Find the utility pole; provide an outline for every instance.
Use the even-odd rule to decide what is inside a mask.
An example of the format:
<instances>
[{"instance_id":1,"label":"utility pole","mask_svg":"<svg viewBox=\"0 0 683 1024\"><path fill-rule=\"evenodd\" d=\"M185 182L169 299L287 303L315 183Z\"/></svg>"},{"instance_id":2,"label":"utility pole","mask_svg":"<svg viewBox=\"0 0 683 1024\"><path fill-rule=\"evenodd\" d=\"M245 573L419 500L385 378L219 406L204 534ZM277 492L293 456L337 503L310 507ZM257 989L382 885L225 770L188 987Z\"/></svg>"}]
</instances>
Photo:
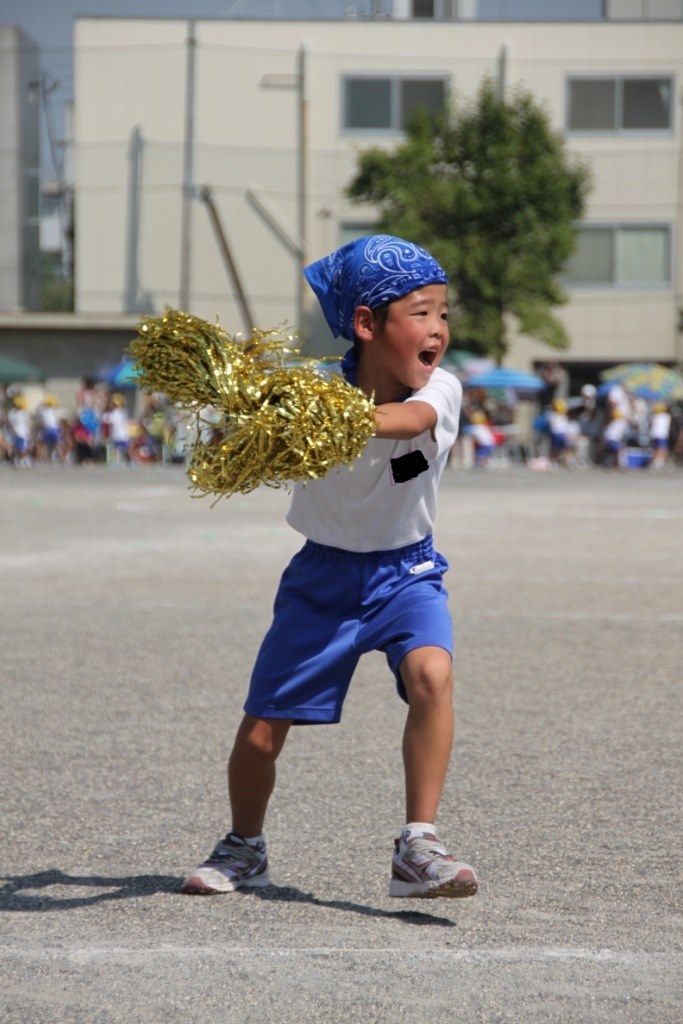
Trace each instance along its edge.
<instances>
[{"instance_id":1,"label":"utility pole","mask_svg":"<svg viewBox=\"0 0 683 1024\"><path fill-rule=\"evenodd\" d=\"M304 327L306 301L307 293L303 270L307 263L307 215L308 193L308 113L309 102L308 89L308 46L304 42L300 47L298 57L299 132L298 149L298 201L299 223L298 227L299 241L298 308L299 330L303 331Z\"/></svg>"},{"instance_id":2,"label":"utility pole","mask_svg":"<svg viewBox=\"0 0 683 1024\"><path fill-rule=\"evenodd\" d=\"M190 304L191 236L191 211L193 195L194 105L195 75L195 53L196 49L195 20L188 20L186 63L184 144L181 218L180 245L180 269L179 308L187 312Z\"/></svg>"},{"instance_id":3,"label":"utility pole","mask_svg":"<svg viewBox=\"0 0 683 1024\"><path fill-rule=\"evenodd\" d=\"M302 269L307 265L308 246L307 241L308 173L309 96L308 69L309 48L307 43L301 43L297 55L296 74L267 73L263 76L260 83L263 88L291 89L296 90L297 107L296 132L296 163L297 240L291 240L291 233L276 222L276 218L271 214L253 190L247 190L247 196L264 219L296 257L297 277L297 313L299 330L303 330L306 310L309 295Z\"/></svg>"},{"instance_id":4,"label":"utility pole","mask_svg":"<svg viewBox=\"0 0 683 1024\"><path fill-rule=\"evenodd\" d=\"M506 101L509 81L509 66L511 54L512 44L510 40L506 40L502 45L499 55L498 63L497 89L499 98L504 102Z\"/></svg>"}]
</instances>

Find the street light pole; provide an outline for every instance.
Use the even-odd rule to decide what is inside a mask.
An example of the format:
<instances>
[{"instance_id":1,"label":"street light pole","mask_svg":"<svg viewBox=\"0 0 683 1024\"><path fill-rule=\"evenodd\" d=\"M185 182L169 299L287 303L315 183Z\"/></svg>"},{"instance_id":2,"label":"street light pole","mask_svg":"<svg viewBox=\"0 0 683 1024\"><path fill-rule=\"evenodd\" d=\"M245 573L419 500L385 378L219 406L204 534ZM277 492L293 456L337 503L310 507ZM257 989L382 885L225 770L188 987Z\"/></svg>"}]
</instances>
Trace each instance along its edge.
<instances>
[{"instance_id":1,"label":"street light pole","mask_svg":"<svg viewBox=\"0 0 683 1024\"><path fill-rule=\"evenodd\" d=\"M304 42L299 48L298 64L299 128L299 151L298 155L299 165L298 198L299 220L299 258L298 307L299 331L304 329L307 293L303 270L307 263L307 207L308 185L308 116L309 112L308 79L308 46Z\"/></svg>"},{"instance_id":2,"label":"street light pole","mask_svg":"<svg viewBox=\"0 0 683 1024\"><path fill-rule=\"evenodd\" d=\"M195 62L196 39L195 34L195 20L189 20L188 25L186 68L184 143L180 244L180 267L179 308L184 311L189 310L190 300L191 238L191 207L193 195L194 108Z\"/></svg>"},{"instance_id":3,"label":"street light pole","mask_svg":"<svg viewBox=\"0 0 683 1024\"><path fill-rule=\"evenodd\" d=\"M299 330L303 330L309 296L302 270L307 264L308 243L307 236L309 123L308 43L301 43L297 57L297 69L295 74L267 73L261 80L261 86L265 88L290 89L296 90L297 104L297 165L296 169L297 239L293 246L287 238L291 234L279 225L275 225L273 216L266 209L254 191L247 192L249 199L289 248L297 254L297 313Z\"/></svg>"}]
</instances>

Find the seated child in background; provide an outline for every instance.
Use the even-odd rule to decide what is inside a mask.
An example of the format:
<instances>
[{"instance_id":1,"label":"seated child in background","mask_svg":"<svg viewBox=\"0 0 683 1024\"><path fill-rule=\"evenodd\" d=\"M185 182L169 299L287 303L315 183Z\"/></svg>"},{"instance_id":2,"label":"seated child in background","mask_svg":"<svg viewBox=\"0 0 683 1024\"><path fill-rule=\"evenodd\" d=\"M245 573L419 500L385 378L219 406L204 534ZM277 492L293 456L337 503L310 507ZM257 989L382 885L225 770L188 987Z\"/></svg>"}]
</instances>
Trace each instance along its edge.
<instances>
[{"instance_id":1,"label":"seated child in background","mask_svg":"<svg viewBox=\"0 0 683 1024\"><path fill-rule=\"evenodd\" d=\"M483 411L475 411L471 416L471 420L468 431L473 438L475 447L475 466L481 467L486 466L496 446L496 441L495 436L488 422L486 415Z\"/></svg>"},{"instance_id":2,"label":"seated child in background","mask_svg":"<svg viewBox=\"0 0 683 1024\"><path fill-rule=\"evenodd\" d=\"M669 443L671 424L671 416L665 404L660 402L653 405L649 431L650 443L653 450L651 468L660 469L664 467L667 461L669 452Z\"/></svg>"},{"instance_id":3,"label":"seated child in background","mask_svg":"<svg viewBox=\"0 0 683 1024\"><path fill-rule=\"evenodd\" d=\"M561 399L554 399L548 417L548 425L550 437L550 456L551 460L561 465L567 466L570 453L570 425L567 413L567 403Z\"/></svg>"},{"instance_id":4,"label":"seated child in background","mask_svg":"<svg viewBox=\"0 0 683 1024\"><path fill-rule=\"evenodd\" d=\"M628 422L623 412L619 408L614 408L608 421L604 428L602 439L605 465L613 467L624 467L624 458L625 440L628 427Z\"/></svg>"}]
</instances>

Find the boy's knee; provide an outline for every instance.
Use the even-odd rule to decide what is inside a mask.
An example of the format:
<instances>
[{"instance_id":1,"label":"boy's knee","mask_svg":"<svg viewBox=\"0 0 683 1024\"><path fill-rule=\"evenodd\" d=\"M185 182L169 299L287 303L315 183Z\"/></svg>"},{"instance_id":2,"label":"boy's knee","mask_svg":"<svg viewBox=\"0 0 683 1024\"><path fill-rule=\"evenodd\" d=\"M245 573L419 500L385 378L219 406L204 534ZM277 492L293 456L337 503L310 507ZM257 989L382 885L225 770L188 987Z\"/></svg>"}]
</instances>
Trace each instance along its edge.
<instances>
[{"instance_id":1,"label":"boy's knee","mask_svg":"<svg viewBox=\"0 0 683 1024\"><path fill-rule=\"evenodd\" d=\"M291 722L287 720L265 719L259 718L249 715L245 715L237 734L232 756L239 756L239 752L254 754L264 758L275 760L278 756L284 744Z\"/></svg>"},{"instance_id":2,"label":"boy's knee","mask_svg":"<svg viewBox=\"0 0 683 1024\"><path fill-rule=\"evenodd\" d=\"M438 703L452 700L453 690L453 675L451 659L445 650L432 649L414 658L407 656L401 668L402 675L408 698L410 703L420 702L426 704Z\"/></svg>"}]
</instances>

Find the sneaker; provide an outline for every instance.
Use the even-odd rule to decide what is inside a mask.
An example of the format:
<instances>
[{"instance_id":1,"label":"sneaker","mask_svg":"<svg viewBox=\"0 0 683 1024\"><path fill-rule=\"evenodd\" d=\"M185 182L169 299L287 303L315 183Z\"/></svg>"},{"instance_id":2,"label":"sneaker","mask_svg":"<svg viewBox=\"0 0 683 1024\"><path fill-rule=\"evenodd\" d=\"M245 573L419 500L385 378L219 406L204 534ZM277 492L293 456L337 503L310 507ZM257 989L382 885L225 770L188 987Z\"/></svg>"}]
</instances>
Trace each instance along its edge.
<instances>
[{"instance_id":1,"label":"sneaker","mask_svg":"<svg viewBox=\"0 0 683 1024\"><path fill-rule=\"evenodd\" d=\"M207 860L186 878L180 891L185 894L209 895L232 892L242 887L262 887L270 884L265 843L262 839L254 844L249 844L233 833L228 833L225 838L219 841Z\"/></svg>"},{"instance_id":2,"label":"sneaker","mask_svg":"<svg viewBox=\"0 0 683 1024\"><path fill-rule=\"evenodd\" d=\"M412 897L431 898L442 897L459 898L474 895L478 888L478 880L475 872L469 865L456 861L434 833L426 832L407 840L405 831L395 842L395 850L392 860L392 875L389 893L390 897Z\"/></svg>"}]
</instances>

